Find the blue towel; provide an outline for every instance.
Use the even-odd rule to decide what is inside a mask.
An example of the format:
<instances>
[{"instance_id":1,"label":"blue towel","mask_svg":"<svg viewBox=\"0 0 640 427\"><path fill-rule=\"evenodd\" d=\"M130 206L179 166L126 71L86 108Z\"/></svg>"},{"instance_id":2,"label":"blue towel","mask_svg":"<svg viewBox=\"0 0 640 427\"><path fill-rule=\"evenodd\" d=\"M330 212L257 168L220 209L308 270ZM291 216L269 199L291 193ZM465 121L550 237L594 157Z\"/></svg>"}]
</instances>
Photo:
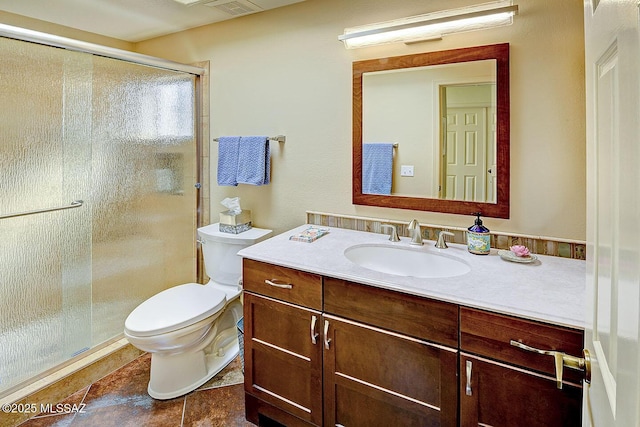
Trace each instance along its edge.
<instances>
[{"instance_id":1,"label":"blue towel","mask_svg":"<svg viewBox=\"0 0 640 427\"><path fill-rule=\"evenodd\" d=\"M387 195L391 194L392 180L393 150L393 143L364 143L363 148L362 181L362 190L363 194L382 194Z\"/></svg>"},{"instance_id":2,"label":"blue towel","mask_svg":"<svg viewBox=\"0 0 640 427\"><path fill-rule=\"evenodd\" d=\"M241 184L262 185L270 184L270 147L268 137L264 136L244 136L240 138L238 159L237 178L237 182Z\"/></svg>"},{"instance_id":3,"label":"blue towel","mask_svg":"<svg viewBox=\"0 0 640 427\"><path fill-rule=\"evenodd\" d=\"M218 166L217 175L218 185L223 186L237 186L237 181L238 157L240 137L238 136L228 136L218 138Z\"/></svg>"}]
</instances>

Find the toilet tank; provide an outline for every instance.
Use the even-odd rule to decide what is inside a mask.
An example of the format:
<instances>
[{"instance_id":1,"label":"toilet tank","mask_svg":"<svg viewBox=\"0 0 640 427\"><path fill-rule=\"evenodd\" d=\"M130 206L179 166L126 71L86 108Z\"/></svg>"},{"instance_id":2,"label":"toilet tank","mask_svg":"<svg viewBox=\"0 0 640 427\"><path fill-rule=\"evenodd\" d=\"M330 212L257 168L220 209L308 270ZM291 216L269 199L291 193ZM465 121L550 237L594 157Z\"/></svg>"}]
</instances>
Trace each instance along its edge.
<instances>
[{"instance_id":1,"label":"toilet tank","mask_svg":"<svg viewBox=\"0 0 640 427\"><path fill-rule=\"evenodd\" d=\"M260 241L265 239L271 234L272 230L254 228L239 234L224 233L219 231L219 224L215 223L204 227L198 228L197 232L200 243L201 241L206 273L214 282L225 285L237 285L241 275L242 266L241 257L237 255L239 251Z\"/></svg>"}]
</instances>

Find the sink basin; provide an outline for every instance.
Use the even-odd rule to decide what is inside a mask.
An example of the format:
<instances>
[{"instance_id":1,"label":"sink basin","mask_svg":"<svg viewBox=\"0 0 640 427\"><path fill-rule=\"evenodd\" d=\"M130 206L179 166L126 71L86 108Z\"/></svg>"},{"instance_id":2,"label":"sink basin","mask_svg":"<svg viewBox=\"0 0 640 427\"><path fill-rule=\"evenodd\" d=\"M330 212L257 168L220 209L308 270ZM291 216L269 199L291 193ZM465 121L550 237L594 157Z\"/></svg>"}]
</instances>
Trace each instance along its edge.
<instances>
[{"instance_id":1,"label":"sink basin","mask_svg":"<svg viewBox=\"0 0 640 427\"><path fill-rule=\"evenodd\" d=\"M375 271L400 276L422 278L442 278L460 276L471 271L470 266L463 261L447 255L427 252L423 249L415 249L403 247L384 245L357 245L346 249L344 255L352 262L362 267Z\"/></svg>"}]
</instances>

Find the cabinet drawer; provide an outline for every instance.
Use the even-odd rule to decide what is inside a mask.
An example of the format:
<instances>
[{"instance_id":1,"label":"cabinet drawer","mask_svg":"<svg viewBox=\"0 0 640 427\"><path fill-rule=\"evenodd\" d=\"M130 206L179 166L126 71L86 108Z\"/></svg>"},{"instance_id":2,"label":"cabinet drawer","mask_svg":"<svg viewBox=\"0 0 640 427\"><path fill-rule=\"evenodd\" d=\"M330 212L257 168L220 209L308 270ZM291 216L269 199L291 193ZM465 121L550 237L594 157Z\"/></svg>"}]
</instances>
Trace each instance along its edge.
<instances>
[{"instance_id":1,"label":"cabinet drawer","mask_svg":"<svg viewBox=\"0 0 640 427\"><path fill-rule=\"evenodd\" d=\"M419 338L457 348L458 344L458 306L453 304L428 299L370 286L362 285L338 279L324 278L324 311L329 313Z\"/></svg>"},{"instance_id":2,"label":"cabinet drawer","mask_svg":"<svg viewBox=\"0 0 640 427\"><path fill-rule=\"evenodd\" d=\"M243 286L244 290L267 296L317 310L322 310L322 277L319 275L303 272L288 268L243 258Z\"/></svg>"},{"instance_id":3,"label":"cabinet drawer","mask_svg":"<svg viewBox=\"0 0 640 427\"><path fill-rule=\"evenodd\" d=\"M460 307L460 346L461 350L477 354L524 367L555 376L554 357L535 353L512 346L509 341L514 340L538 349L559 351L574 356L581 357L583 346L583 331L575 329L567 328L469 308ZM564 368L564 378L579 383L581 376L580 372Z\"/></svg>"}]
</instances>

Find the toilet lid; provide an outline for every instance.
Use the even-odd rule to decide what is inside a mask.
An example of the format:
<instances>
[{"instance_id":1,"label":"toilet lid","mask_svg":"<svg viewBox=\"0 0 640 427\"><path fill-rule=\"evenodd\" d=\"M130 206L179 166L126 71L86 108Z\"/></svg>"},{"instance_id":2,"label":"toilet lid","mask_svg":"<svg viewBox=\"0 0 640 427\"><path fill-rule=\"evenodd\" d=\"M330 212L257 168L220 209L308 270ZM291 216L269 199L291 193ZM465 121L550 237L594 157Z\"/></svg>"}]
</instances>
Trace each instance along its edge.
<instances>
[{"instance_id":1,"label":"toilet lid","mask_svg":"<svg viewBox=\"0 0 640 427\"><path fill-rule=\"evenodd\" d=\"M153 296L136 307L127 318L125 322L125 329L127 333L137 336L151 336L173 331L193 324L214 314L226 305L226 295L224 291L215 288L194 283L189 283L167 289Z\"/></svg>"}]
</instances>

